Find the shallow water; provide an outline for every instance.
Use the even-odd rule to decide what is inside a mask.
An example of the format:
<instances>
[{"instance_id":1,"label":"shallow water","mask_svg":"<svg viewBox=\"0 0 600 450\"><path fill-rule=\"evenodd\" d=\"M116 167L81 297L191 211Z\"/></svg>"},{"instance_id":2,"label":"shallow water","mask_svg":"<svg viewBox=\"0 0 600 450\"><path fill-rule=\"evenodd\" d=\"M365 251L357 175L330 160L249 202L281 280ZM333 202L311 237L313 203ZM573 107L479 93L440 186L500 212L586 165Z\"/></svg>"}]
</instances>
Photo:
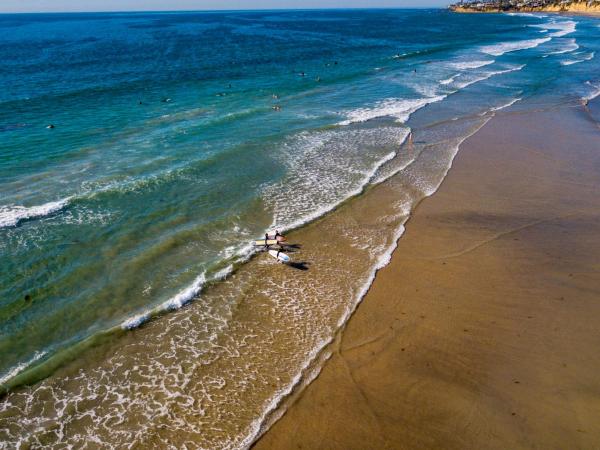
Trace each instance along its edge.
<instances>
[{"instance_id":1,"label":"shallow water","mask_svg":"<svg viewBox=\"0 0 600 450\"><path fill-rule=\"evenodd\" d=\"M461 142L498 112L594 97L600 85L596 59L598 27L593 19L552 16L456 16L443 11L328 11L298 12L0 16L0 54L10 63L0 73L3 91L0 97L0 205L1 298L0 377L10 392L0 408L0 440L7 445L75 445L83 439L116 448L152 446L234 448L247 446L269 420L269 415L351 313L372 280L375 270L386 262L416 202L438 189ZM263 254L244 264L253 251L247 243L270 227L293 228L320 217L324 218L289 235L295 267L279 266ZM30 387L16 386L48 377Z\"/></svg>"}]
</instances>

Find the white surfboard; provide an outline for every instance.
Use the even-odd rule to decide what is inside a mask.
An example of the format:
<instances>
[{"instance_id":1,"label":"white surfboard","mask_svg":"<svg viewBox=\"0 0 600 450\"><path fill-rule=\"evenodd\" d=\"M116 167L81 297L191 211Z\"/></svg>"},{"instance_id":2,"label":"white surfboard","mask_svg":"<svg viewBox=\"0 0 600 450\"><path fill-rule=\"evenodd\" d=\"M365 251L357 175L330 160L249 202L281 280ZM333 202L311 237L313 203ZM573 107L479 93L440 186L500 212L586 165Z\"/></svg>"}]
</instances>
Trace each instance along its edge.
<instances>
[{"instance_id":1,"label":"white surfboard","mask_svg":"<svg viewBox=\"0 0 600 450\"><path fill-rule=\"evenodd\" d=\"M286 254L282 252L279 252L275 250L270 250L269 253L271 256L284 263L287 263L291 261L291 258Z\"/></svg>"}]
</instances>

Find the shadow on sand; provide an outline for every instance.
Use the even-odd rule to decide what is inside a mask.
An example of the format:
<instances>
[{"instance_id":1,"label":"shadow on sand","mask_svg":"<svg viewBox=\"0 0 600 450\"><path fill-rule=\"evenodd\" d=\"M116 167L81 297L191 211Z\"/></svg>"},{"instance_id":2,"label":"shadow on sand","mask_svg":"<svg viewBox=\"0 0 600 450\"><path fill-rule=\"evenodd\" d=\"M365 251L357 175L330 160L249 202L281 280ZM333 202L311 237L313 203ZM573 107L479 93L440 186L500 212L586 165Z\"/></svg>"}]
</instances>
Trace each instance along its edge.
<instances>
[{"instance_id":1,"label":"shadow on sand","mask_svg":"<svg viewBox=\"0 0 600 450\"><path fill-rule=\"evenodd\" d=\"M298 270L305 270L303 271L309 270L309 262L304 261L302 262L291 262L287 264L288 266Z\"/></svg>"}]
</instances>

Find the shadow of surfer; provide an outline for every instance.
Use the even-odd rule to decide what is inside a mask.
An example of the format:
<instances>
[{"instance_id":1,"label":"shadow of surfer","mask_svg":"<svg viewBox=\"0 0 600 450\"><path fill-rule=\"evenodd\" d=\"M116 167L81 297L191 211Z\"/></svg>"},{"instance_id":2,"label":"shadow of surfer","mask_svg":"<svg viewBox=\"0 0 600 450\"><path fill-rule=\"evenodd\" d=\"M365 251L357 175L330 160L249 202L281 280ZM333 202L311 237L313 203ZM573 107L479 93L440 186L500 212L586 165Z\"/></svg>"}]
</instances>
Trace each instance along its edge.
<instances>
[{"instance_id":1,"label":"shadow of surfer","mask_svg":"<svg viewBox=\"0 0 600 450\"><path fill-rule=\"evenodd\" d=\"M299 244L295 244L279 243L278 245L285 251L289 253L293 253L301 249L301 245Z\"/></svg>"},{"instance_id":2,"label":"shadow of surfer","mask_svg":"<svg viewBox=\"0 0 600 450\"><path fill-rule=\"evenodd\" d=\"M297 270L301 270L305 271L309 270L309 262L304 261L302 262L290 262L286 264L288 266Z\"/></svg>"}]
</instances>

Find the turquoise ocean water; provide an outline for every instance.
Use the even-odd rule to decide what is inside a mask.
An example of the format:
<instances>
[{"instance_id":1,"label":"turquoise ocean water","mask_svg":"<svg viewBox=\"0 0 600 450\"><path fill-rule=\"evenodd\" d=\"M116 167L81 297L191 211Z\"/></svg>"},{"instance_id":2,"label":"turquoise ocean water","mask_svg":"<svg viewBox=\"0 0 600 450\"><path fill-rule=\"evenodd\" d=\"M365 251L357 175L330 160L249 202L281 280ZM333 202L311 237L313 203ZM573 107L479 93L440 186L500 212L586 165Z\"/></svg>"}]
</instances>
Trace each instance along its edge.
<instances>
[{"instance_id":1,"label":"turquoise ocean water","mask_svg":"<svg viewBox=\"0 0 600 450\"><path fill-rule=\"evenodd\" d=\"M414 127L426 128L437 121L479 116L543 98L545 104L594 97L600 93L600 21L591 18L548 15L456 15L443 10L344 10L336 11L267 11L259 12L0 15L0 283L0 382L5 390L17 385L20 375L45 362L79 357L78 345L114 333L124 333L159 315L179 308L199 296L206 284L224 278L253 254L249 242L271 228L292 229L323 215L368 185L382 181L397 169L392 164L399 148ZM19 437L11 434L4 442L16 442ZM431 134L431 144L444 137Z\"/></svg>"}]
</instances>

